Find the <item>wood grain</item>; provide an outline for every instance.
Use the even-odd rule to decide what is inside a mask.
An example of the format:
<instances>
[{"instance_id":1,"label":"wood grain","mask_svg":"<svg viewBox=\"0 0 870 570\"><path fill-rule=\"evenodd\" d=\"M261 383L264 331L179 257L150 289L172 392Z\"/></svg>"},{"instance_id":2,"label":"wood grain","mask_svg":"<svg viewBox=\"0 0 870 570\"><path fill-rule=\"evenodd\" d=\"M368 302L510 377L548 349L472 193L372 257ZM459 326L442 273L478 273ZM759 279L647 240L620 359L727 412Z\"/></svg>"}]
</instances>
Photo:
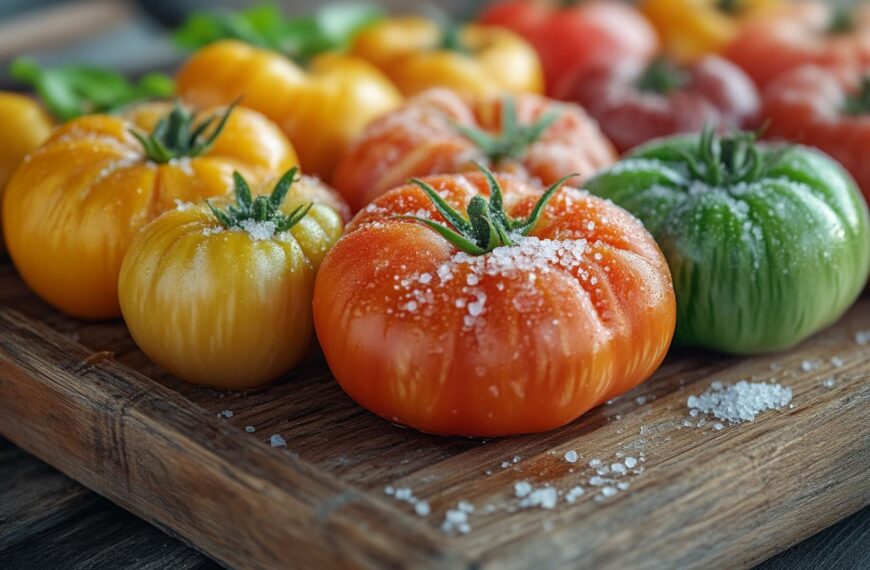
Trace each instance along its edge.
<instances>
[{"instance_id":1,"label":"wood grain","mask_svg":"<svg viewBox=\"0 0 870 570\"><path fill-rule=\"evenodd\" d=\"M654 378L627 395L552 433L488 440L431 437L391 425L361 410L339 390L317 352L289 376L263 389L244 393L221 393L182 384L156 368L138 351L121 323L83 323L60 316L32 297L8 267L0 269L0 433L133 513L173 531L222 562L239 568L304 567L548 567L751 566L870 503L870 446L865 416L870 396L870 355L853 338L856 331L870 329L870 298L864 297L841 322L786 354L746 359L729 358L707 353L674 351ZM713 380L732 382L741 379L775 379L795 391L793 408L761 415L754 423L717 430L687 426L686 396L703 392ZM643 472L625 477L631 488L603 501L588 482L593 457L608 462L644 453ZM588 493L572 505L561 501L555 510L518 509L512 485L521 480L565 489L582 484ZM446 510L461 500L473 502L472 533L453 537L438 530ZM432 515L418 518L409 505L384 496L384 485L406 486L432 506ZM273 432L284 436L289 448L271 449L267 442ZM575 466L561 456L571 448L584 456ZM833 389L822 384L829 376L836 380ZM232 418L217 417L222 410L233 411Z\"/></svg>"}]
</instances>

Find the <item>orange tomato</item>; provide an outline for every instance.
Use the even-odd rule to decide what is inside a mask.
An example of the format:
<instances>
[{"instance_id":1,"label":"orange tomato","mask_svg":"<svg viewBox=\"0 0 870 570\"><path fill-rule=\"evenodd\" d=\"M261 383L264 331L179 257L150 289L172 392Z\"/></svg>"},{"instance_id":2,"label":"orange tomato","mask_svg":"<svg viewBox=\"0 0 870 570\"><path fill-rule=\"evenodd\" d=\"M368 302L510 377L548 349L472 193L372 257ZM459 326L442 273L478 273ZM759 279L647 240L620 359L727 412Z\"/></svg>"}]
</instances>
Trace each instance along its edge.
<instances>
[{"instance_id":1,"label":"orange tomato","mask_svg":"<svg viewBox=\"0 0 870 570\"><path fill-rule=\"evenodd\" d=\"M528 221L542 197L540 190L515 176L498 175L504 206L503 213L485 176L475 173L426 177L431 193L422 190L425 184L401 186L381 196L353 219L346 233L327 255L316 278L313 304L315 328L330 369L343 389L363 407L390 421L431 433L473 436L496 436L549 430L568 423L586 411L634 387L652 374L666 354L675 327L675 302L668 265L652 238L637 219L611 203L570 187L551 195L535 225ZM467 209L477 233L490 220L489 238L474 242L486 246L482 255L466 253L426 224L443 225L448 218L434 205L439 196L453 209ZM512 228L507 238L491 231L495 226ZM453 217L452 228L470 223Z\"/></svg>"},{"instance_id":2,"label":"orange tomato","mask_svg":"<svg viewBox=\"0 0 870 570\"><path fill-rule=\"evenodd\" d=\"M473 24L454 29L444 30L433 20L410 16L383 20L365 28L355 37L349 52L367 60L385 72L405 95L413 95L433 87L447 87L467 94L480 95L507 92L522 92L541 93L543 89L543 72L536 52L522 37L505 28Z\"/></svg>"},{"instance_id":3,"label":"orange tomato","mask_svg":"<svg viewBox=\"0 0 870 570\"><path fill-rule=\"evenodd\" d=\"M151 131L160 118L173 116L168 104L157 103L135 106L124 116L93 115L75 119L57 128L43 145L27 157L8 184L3 204L3 227L9 253L24 281L49 304L73 316L98 319L120 316L117 292L119 268L135 232L162 212L175 207L176 201L198 201L205 198L230 192L232 171L239 170L256 183L296 164L295 151L277 127L255 111L239 108L231 113L222 131L208 148L188 149L193 156L181 152L173 156L157 156L162 162L153 162L159 148L148 154L130 130ZM189 132L197 123L186 125Z\"/></svg>"},{"instance_id":4,"label":"orange tomato","mask_svg":"<svg viewBox=\"0 0 870 570\"><path fill-rule=\"evenodd\" d=\"M233 40L226 40L211 44L197 51L182 67L177 76L177 91L183 98L201 106L223 105L240 98L245 106L261 112L278 124L296 147L304 171L329 180L341 153L351 140L374 118L398 106L402 97L389 80L376 68L362 59L337 53L327 53L316 57L304 69L283 55Z\"/></svg>"},{"instance_id":5,"label":"orange tomato","mask_svg":"<svg viewBox=\"0 0 870 570\"><path fill-rule=\"evenodd\" d=\"M12 93L0 92L0 205L2 205L2 198L4 189L8 181L26 154L38 147L48 137L54 122L38 102L28 97ZM0 236L0 256L5 250L1 234Z\"/></svg>"},{"instance_id":6,"label":"orange tomato","mask_svg":"<svg viewBox=\"0 0 870 570\"><path fill-rule=\"evenodd\" d=\"M373 122L348 150L337 170L334 185L355 210L363 207L379 195L414 176L475 170L474 161L483 162L498 170L538 179L544 184L550 184L566 174L578 171L585 178L616 160L616 152L594 121L577 105L559 102L535 95L473 97L465 98L447 89L432 89L408 101L405 106Z\"/></svg>"}]
</instances>

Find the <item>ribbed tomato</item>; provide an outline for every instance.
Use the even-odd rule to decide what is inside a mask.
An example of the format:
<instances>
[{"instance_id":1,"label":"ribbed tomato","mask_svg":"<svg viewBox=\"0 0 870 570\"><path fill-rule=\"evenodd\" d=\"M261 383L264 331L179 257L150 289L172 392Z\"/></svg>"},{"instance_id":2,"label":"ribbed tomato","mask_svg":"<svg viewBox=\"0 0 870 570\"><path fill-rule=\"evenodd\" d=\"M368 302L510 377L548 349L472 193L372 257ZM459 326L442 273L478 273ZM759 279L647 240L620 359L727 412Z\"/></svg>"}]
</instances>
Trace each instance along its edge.
<instances>
[{"instance_id":1,"label":"ribbed tomato","mask_svg":"<svg viewBox=\"0 0 870 570\"><path fill-rule=\"evenodd\" d=\"M597 405L633 387L651 375L666 354L675 326L675 303L668 266L654 241L638 220L612 203L555 183L542 195L539 188L509 174L493 177L487 172L433 176L390 190L357 215L322 264L314 288L315 329L331 371L344 390L363 407L391 421L431 433L488 436L544 431L559 427Z\"/></svg>"},{"instance_id":2,"label":"ribbed tomato","mask_svg":"<svg viewBox=\"0 0 870 570\"><path fill-rule=\"evenodd\" d=\"M647 65L633 60L616 61L592 66L565 81L556 92L557 98L576 102L585 108L601 125L605 133L621 153L654 138L685 132L699 131L706 126L714 126L724 131L748 127L756 120L760 105L758 93L751 79L736 65L720 57L708 55L691 64L681 65L660 58Z\"/></svg>"},{"instance_id":3,"label":"ribbed tomato","mask_svg":"<svg viewBox=\"0 0 870 570\"><path fill-rule=\"evenodd\" d=\"M870 67L870 5L856 6L851 11L828 2L812 1L786 3L757 18L746 23L724 52L725 56L743 68L759 86L763 87L780 73L807 64L846 66L856 71Z\"/></svg>"},{"instance_id":4,"label":"ribbed tomato","mask_svg":"<svg viewBox=\"0 0 870 570\"><path fill-rule=\"evenodd\" d=\"M474 98L467 98L447 89L432 89L408 101L403 107L376 120L353 143L341 162L335 176L334 185L356 211L378 196L414 176L475 170L475 161L482 162L499 171L510 172L549 185L567 173L578 172L587 177L616 160L616 153L595 122L580 107L529 94Z\"/></svg>"},{"instance_id":5,"label":"ribbed tomato","mask_svg":"<svg viewBox=\"0 0 870 570\"><path fill-rule=\"evenodd\" d=\"M866 200L870 205L870 163L867 159L867 154L870 149L870 67L864 75L848 68L833 69L816 66L805 66L782 74L769 84L764 93L764 115L770 124L765 137L772 139L781 139L816 146L839 161L854 176Z\"/></svg>"},{"instance_id":6,"label":"ribbed tomato","mask_svg":"<svg viewBox=\"0 0 870 570\"><path fill-rule=\"evenodd\" d=\"M132 107L124 116L92 115L74 119L55 129L45 144L28 156L7 185L3 206L3 228L9 253L22 278L40 297L63 312L83 318L110 318L120 316L117 294L118 273L124 255L135 233L158 214L174 207L176 200L195 201L230 192L232 172L237 169L257 183L296 164L296 153L279 129L260 114L247 109L220 110L223 119L213 114L210 121L179 106L157 103Z\"/></svg>"},{"instance_id":7,"label":"ribbed tomato","mask_svg":"<svg viewBox=\"0 0 870 570\"><path fill-rule=\"evenodd\" d=\"M295 168L278 181L272 194L254 197L241 175L235 175L236 203L223 212L224 201L214 201L212 210L204 204L185 204L158 217L138 233L124 259L119 278L119 298L124 318L139 348L162 367L186 381L223 388L244 389L269 381L289 370L303 358L312 334L311 299L314 276L325 254L341 234L343 226L340 214L325 203L339 201L328 189L305 180L293 184Z\"/></svg>"}]
</instances>

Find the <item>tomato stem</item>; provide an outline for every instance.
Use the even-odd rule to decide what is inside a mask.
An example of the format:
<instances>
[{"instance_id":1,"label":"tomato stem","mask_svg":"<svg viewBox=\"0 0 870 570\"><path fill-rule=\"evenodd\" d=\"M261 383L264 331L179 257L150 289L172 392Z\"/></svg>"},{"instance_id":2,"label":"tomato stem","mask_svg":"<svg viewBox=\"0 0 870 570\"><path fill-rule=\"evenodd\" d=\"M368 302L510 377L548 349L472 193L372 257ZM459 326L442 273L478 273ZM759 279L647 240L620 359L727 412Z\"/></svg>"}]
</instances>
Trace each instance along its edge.
<instances>
[{"instance_id":1,"label":"tomato stem","mask_svg":"<svg viewBox=\"0 0 870 570\"><path fill-rule=\"evenodd\" d=\"M520 159L528 147L539 139L543 134L561 115L558 111L549 111L532 123L527 125L518 125L516 110L516 104L513 97L507 96L502 100L501 111L501 123L499 135L495 135L473 126L459 124L451 121L453 128L473 143L488 160L491 164L495 165L507 159L516 160Z\"/></svg>"},{"instance_id":2,"label":"tomato stem","mask_svg":"<svg viewBox=\"0 0 870 570\"><path fill-rule=\"evenodd\" d=\"M857 115L870 114L870 74L863 76L858 92L854 96L847 98L843 110L845 114L852 115Z\"/></svg>"},{"instance_id":3,"label":"tomato stem","mask_svg":"<svg viewBox=\"0 0 870 570\"><path fill-rule=\"evenodd\" d=\"M855 25L853 12L848 7L844 6L839 6L832 9L830 21L828 28L828 33L833 35L849 33L854 30Z\"/></svg>"},{"instance_id":4,"label":"tomato stem","mask_svg":"<svg viewBox=\"0 0 870 570\"><path fill-rule=\"evenodd\" d=\"M729 186L740 183L749 183L761 178L772 162L779 159L779 155L773 154L767 160L756 144L758 134L751 132L737 132L721 137L717 136L714 128L709 126L701 132L696 154L687 152L683 153L691 175L713 187Z\"/></svg>"},{"instance_id":5,"label":"tomato stem","mask_svg":"<svg viewBox=\"0 0 870 570\"><path fill-rule=\"evenodd\" d=\"M253 199L250 187L239 172L233 172L235 204L229 205L225 211L220 210L209 201L205 201L214 215L225 228L242 227L244 221L250 220L256 222L274 222L276 232L287 231L305 217L314 204L310 202L306 205L302 204L297 207L288 215L283 214L281 207L295 179L299 168L293 167L284 174L278 182L269 196L259 196Z\"/></svg>"},{"instance_id":6,"label":"tomato stem","mask_svg":"<svg viewBox=\"0 0 870 570\"><path fill-rule=\"evenodd\" d=\"M397 217L418 222L435 231L460 250L471 255L483 255L501 246L513 246L517 237L527 235L536 227L547 204L558 189L569 179L578 174L568 174L547 188L535 205L529 216L523 219L514 219L505 212L501 187L492 172L483 165L477 164L485 177L490 191L489 199L481 195L474 196L466 207L467 219L449 204L427 183L419 179L410 180L426 193L436 209L449 225L441 224L432 220L410 215Z\"/></svg>"},{"instance_id":7,"label":"tomato stem","mask_svg":"<svg viewBox=\"0 0 870 570\"><path fill-rule=\"evenodd\" d=\"M689 82L690 78L686 70L677 66L665 58L660 57L653 60L638 80L636 84L639 90L661 94L666 94L681 88Z\"/></svg>"},{"instance_id":8,"label":"tomato stem","mask_svg":"<svg viewBox=\"0 0 870 570\"><path fill-rule=\"evenodd\" d=\"M53 68L43 68L33 59L22 57L14 60L9 69L10 76L19 81L33 87L50 112L59 120L66 121L86 114L112 112L137 101L171 96L174 90L173 81L164 74L156 73L147 74L134 84L122 75L109 70L85 66L69 66Z\"/></svg>"},{"instance_id":9,"label":"tomato stem","mask_svg":"<svg viewBox=\"0 0 870 570\"><path fill-rule=\"evenodd\" d=\"M718 0L716 4L716 8L721 12L725 14L731 15L735 15L741 11L743 7L742 4L742 0Z\"/></svg>"},{"instance_id":10,"label":"tomato stem","mask_svg":"<svg viewBox=\"0 0 870 570\"><path fill-rule=\"evenodd\" d=\"M148 159L157 163L166 163L174 159L185 157L196 157L208 151L221 133L238 101L231 103L222 115L215 113L204 120L194 127L195 114L176 101L172 110L160 118L152 132L148 134L132 128L129 132L141 143ZM207 132L217 119L217 124L211 131Z\"/></svg>"}]
</instances>

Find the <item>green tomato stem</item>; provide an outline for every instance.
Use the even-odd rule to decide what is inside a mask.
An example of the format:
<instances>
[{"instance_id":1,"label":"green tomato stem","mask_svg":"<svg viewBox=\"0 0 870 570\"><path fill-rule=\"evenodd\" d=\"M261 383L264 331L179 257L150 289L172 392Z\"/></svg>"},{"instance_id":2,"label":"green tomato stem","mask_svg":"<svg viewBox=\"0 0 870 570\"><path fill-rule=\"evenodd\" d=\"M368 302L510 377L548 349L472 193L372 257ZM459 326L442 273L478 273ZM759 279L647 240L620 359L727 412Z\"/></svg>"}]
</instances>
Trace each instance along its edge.
<instances>
[{"instance_id":1,"label":"green tomato stem","mask_svg":"<svg viewBox=\"0 0 870 570\"><path fill-rule=\"evenodd\" d=\"M214 114L193 127L195 114L176 101L172 111L160 118L150 135L134 129L129 131L141 144L149 160L158 163L165 163L178 158L198 156L208 152L220 135L238 102L232 102L222 115ZM208 132L216 120L216 126Z\"/></svg>"},{"instance_id":2,"label":"green tomato stem","mask_svg":"<svg viewBox=\"0 0 870 570\"><path fill-rule=\"evenodd\" d=\"M664 58L656 58L647 68L637 81L636 86L642 91L650 92L660 94L666 94L684 87L690 80L688 73Z\"/></svg>"}]
</instances>

